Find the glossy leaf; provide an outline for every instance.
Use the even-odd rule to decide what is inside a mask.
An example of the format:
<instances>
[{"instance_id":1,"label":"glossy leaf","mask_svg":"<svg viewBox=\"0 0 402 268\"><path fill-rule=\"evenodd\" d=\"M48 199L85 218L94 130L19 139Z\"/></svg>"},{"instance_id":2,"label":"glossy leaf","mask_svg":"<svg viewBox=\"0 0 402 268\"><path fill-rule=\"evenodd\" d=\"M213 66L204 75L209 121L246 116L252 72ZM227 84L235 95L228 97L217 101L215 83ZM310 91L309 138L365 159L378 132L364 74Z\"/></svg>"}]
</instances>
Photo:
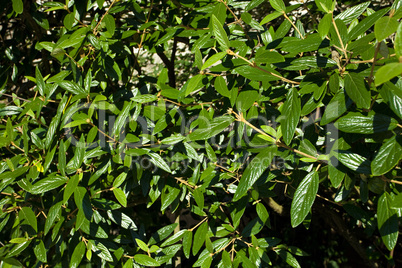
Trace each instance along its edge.
<instances>
[{"instance_id":1,"label":"glossy leaf","mask_svg":"<svg viewBox=\"0 0 402 268\"><path fill-rule=\"evenodd\" d=\"M370 1L363 3L360 4L347 9L335 17L335 19L337 19L342 20L345 24L349 24L351 22L355 19L359 17L366 9L370 4Z\"/></svg>"},{"instance_id":2,"label":"glossy leaf","mask_svg":"<svg viewBox=\"0 0 402 268\"><path fill-rule=\"evenodd\" d=\"M379 176L386 173L396 166L402 157L402 141L399 137L395 136L388 140L384 143L383 143L378 152L371 163L371 168L373 176Z\"/></svg>"},{"instance_id":3,"label":"glossy leaf","mask_svg":"<svg viewBox=\"0 0 402 268\"><path fill-rule=\"evenodd\" d=\"M73 253L72 253L70 262L69 267L71 268L75 268L79 266L84 255L86 247L84 242L82 241L80 241L76 247L74 249Z\"/></svg>"},{"instance_id":4,"label":"glossy leaf","mask_svg":"<svg viewBox=\"0 0 402 268\"><path fill-rule=\"evenodd\" d=\"M301 101L297 89L293 87L293 88L289 90L285 103L283 104L282 113L281 127L283 135L284 142L288 145L291 143L297 126L299 122L301 111Z\"/></svg>"},{"instance_id":5,"label":"glossy leaf","mask_svg":"<svg viewBox=\"0 0 402 268\"><path fill-rule=\"evenodd\" d=\"M396 18L387 16L383 17L376 22L375 24L374 31L376 38L379 42L383 40L396 31L399 25L399 23Z\"/></svg>"},{"instance_id":6,"label":"glossy leaf","mask_svg":"<svg viewBox=\"0 0 402 268\"><path fill-rule=\"evenodd\" d=\"M330 13L328 14L326 14L321 20L318 26L318 31L322 39L324 39L327 35L330 29L332 22L332 14Z\"/></svg>"},{"instance_id":7,"label":"glossy leaf","mask_svg":"<svg viewBox=\"0 0 402 268\"><path fill-rule=\"evenodd\" d=\"M23 223L29 225L36 233L38 230L37 221L36 217L34 213L30 207L22 207L19 213L19 218L20 216L23 222Z\"/></svg>"},{"instance_id":8,"label":"glossy leaf","mask_svg":"<svg viewBox=\"0 0 402 268\"><path fill-rule=\"evenodd\" d=\"M283 1L281 0L269 0L270 3L273 8L277 11L284 13L286 12L286 7Z\"/></svg>"},{"instance_id":9,"label":"glossy leaf","mask_svg":"<svg viewBox=\"0 0 402 268\"><path fill-rule=\"evenodd\" d=\"M222 25L219 21L215 16L216 15L212 15L211 18L212 26L215 37L220 45L224 51L225 53L229 48L229 40L227 35Z\"/></svg>"},{"instance_id":10,"label":"glossy leaf","mask_svg":"<svg viewBox=\"0 0 402 268\"><path fill-rule=\"evenodd\" d=\"M127 198L124 192L119 188L114 188L113 191L113 193L116 198L123 207L126 207L127 205Z\"/></svg>"},{"instance_id":11,"label":"glossy leaf","mask_svg":"<svg viewBox=\"0 0 402 268\"><path fill-rule=\"evenodd\" d=\"M371 134L378 133L394 129L397 127L398 123L394 118L384 115L380 114L376 114L370 113L372 114L366 116L360 113L355 113L351 112L337 120L334 125L340 130L347 133Z\"/></svg>"},{"instance_id":12,"label":"glossy leaf","mask_svg":"<svg viewBox=\"0 0 402 268\"><path fill-rule=\"evenodd\" d=\"M398 235L398 219L397 215L396 210L392 208L392 199L390 195L385 191L381 196L378 201L377 208L377 216L378 228L380 232L383 241L386 247L390 250L394 249L397 241Z\"/></svg>"},{"instance_id":13,"label":"glossy leaf","mask_svg":"<svg viewBox=\"0 0 402 268\"><path fill-rule=\"evenodd\" d=\"M225 97L229 97L230 99L231 94L228 89L225 79L221 76L217 76L215 80L214 85L215 88L219 93L220 94Z\"/></svg>"},{"instance_id":14,"label":"glossy leaf","mask_svg":"<svg viewBox=\"0 0 402 268\"><path fill-rule=\"evenodd\" d=\"M402 52L402 27L400 23L399 25L396 33L394 47L396 55L400 62L401 62Z\"/></svg>"},{"instance_id":15,"label":"glossy leaf","mask_svg":"<svg viewBox=\"0 0 402 268\"><path fill-rule=\"evenodd\" d=\"M206 62L202 65L201 70L203 70L209 67L217 62L223 58L227 53L225 52L220 52L213 55L205 61Z\"/></svg>"},{"instance_id":16,"label":"glossy leaf","mask_svg":"<svg viewBox=\"0 0 402 268\"><path fill-rule=\"evenodd\" d=\"M364 82L364 78L362 75L355 73L347 73L349 74L345 74L345 90L348 95L356 104L359 108L362 108L369 109L371 102L371 96L370 92L366 89L366 86Z\"/></svg>"},{"instance_id":17,"label":"glossy leaf","mask_svg":"<svg viewBox=\"0 0 402 268\"><path fill-rule=\"evenodd\" d=\"M295 227L301 224L306 217L310 211L316 197L318 191L319 183L319 177L317 172L312 171L303 179L297 188L292 201L290 214L292 227Z\"/></svg>"},{"instance_id":18,"label":"glossy leaf","mask_svg":"<svg viewBox=\"0 0 402 268\"><path fill-rule=\"evenodd\" d=\"M198 227L194 235L194 238L192 250L193 255L196 255L203 245L208 231L208 223L209 222L205 221Z\"/></svg>"},{"instance_id":19,"label":"glossy leaf","mask_svg":"<svg viewBox=\"0 0 402 268\"><path fill-rule=\"evenodd\" d=\"M379 69L377 71L375 74L375 85L378 86L390 80L396 76L402 74L402 63L397 63L393 62L395 63L389 63L383 66Z\"/></svg>"},{"instance_id":20,"label":"glossy leaf","mask_svg":"<svg viewBox=\"0 0 402 268\"><path fill-rule=\"evenodd\" d=\"M272 146L265 149L256 156L253 159L250 163L246 168L241 178L232 201L237 201L246 194L246 193L254 184L259 178L262 174L269 166L271 163L275 153L277 151L277 147Z\"/></svg>"}]
</instances>

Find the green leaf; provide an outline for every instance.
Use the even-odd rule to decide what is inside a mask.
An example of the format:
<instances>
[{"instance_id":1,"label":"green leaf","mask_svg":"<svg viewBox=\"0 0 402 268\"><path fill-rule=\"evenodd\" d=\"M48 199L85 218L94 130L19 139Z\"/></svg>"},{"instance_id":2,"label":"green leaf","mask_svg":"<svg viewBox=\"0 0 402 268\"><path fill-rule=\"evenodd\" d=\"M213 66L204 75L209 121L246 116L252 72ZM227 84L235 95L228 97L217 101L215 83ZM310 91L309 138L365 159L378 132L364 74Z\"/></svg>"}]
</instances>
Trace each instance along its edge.
<instances>
[{"instance_id":1,"label":"green leaf","mask_svg":"<svg viewBox=\"0 0 402 268\"><path fill-rule=\"evenodd\" d=\"M275 154L277 150L277 146L272 146L266 148L255 157L246 168L241 178L233 198L233 202L239 200L254 184L259 178L262 174L270 165Z\"/></svg>"},{"instance_id":2,"label":"green leaf","mask_svg":"<svg viewBox=\"0 0 402 268\"><path fill-rule=\"evenodd\" d=\"M260 202L261 203L257 203L256 208L257 214L261 220L266 225L270 228L271 226L270 227L269 215L267 210L265 206Z\"/></svg>"},{"instance_id":3,"label":"green leaf","mask_svg":"<svg viewBox=\"0 0 402 268\"><path fill-rule=\"evenodd\" d=\"M107 213L108 216L112 221L120 226L125 229L130 230L136 231L139 229L138 228L134 222L130 217L123 213L118 210L108 210Z\"/></svg>"},{"instance_id":4,"label":"green leaf","mask_svg":"<svg viewBox=\"0 0 402 268\"><path fill-rule=\"evenodd\" d=\"M246 65L235 68L235 72L244 77L250 80L263 81L274 81L279 80L279 78L272 75L271 73L275 72L274 71L267 67L261 67L261 68L266 70L266 71L247 65Z\"/></svg>"},{"instance_id":5,"label":"green leaf","mask_svg":"<svg viewBox=\"0 0 402 268\"><path fill-rule=\"evenodd\" d=\"M25 224L25 223L33 228L34 229L36 233L38 230L37 225L37 221L36 217L34 213L30 207L22 207L19 213L19 217L21 217L21 221Z\"/></svg>"},{"instance_id":6,"label":"green leaf","mask_svg":"<svg viewBox=\"0 0 402 268\"><path fill-rule=\"evenodd\" d=\"M58 167L62 175L65 176L66 163L66 159L65 146L63 141L60 141L59 147L58 158Z\"/></svg>"},{"instance_id":7,"label":"green leaf","mask_svg":"<svg viewBox=\"0 0 402 268\"><path fill-rule=\"evenodd\" d=\"M393 17L386 16L381 18L375 23L374 30L375 36L378 41L379 42L383 40L392 34L398 29L399 23L397 19Z\"/></svg>"},{"instance_id":8,"label":"green leaf","mask_svg":"<svg viewBox=\"0 0 402 268\"><path fill-rule=\"evenodd\" d=\"M248 11L252 9L257 7L265 1L266 0L251 0L247 5L245 9L245 11Z\"/></svg>"},{"instance_id":9,"label":"green leaf","mask_svg":"<svg viewBox=\"0 0 402 268\"><path fill-rule=\"evenodd\" d=\"M319 185L319 177L317 172L312 171L303 179L296 190L292 201L290 214L292 227L295 227L302 223L310 211L316 197L318 191Z\"/></svg>"},{"instance_id":10,"label":"green leaf","mask_svg":"<svg viewBox=\"0 0 402 268\"><path fill-rule=\"evenodd\" d=\"M152 94L145 94L141 95L137 95L136 97L131 98L131 100L139 103L145 103L152 102L156 100L157 100L157 96Z\"/></svg>"},{"instance_id":11,"label":"green leaf","mask_svg":"<svg viewBox=\"0 0 402 268\"><path fill-rule=\"evenodd\" d=\"M366 158L358 154L349 152L350 151L339 151L337 155L334 156L344 165L354 171L358 173L365 174L371 174L370 161Z\"/></svg>"},{"instance_id":12,"label":"green leaf","mask_svg":"<svg viewBox=\"0 0 402 268\"><path fill-rule=\"evenodd\" d=\"M335 127L344 132L348 133L371 134L378 133L386 131L395 129L397 127L398 123L394 118L384 115L376 113L372 113L366 116L361 113L350 112L346 115L342 117L335 122Z\"/></svg>"},{"instance_id":13,"label":"green leaf","mask_svg":"<svg viewBox=\"0 0 402 268\"><path fill-rule=\"evenodd\" d=\"M318 9L326 13L332 13L333 9L334 9L333 5L333 1L331 0L315 0L316 6L317 4Z\"/></svg>"},{"instance_id":14,"label":"green leaf","mask_svg":"<svg viewBox=\"0 0 402 268\"><path fill-rule=\"evenodd\" d=\"M160 229L155 233L152 236L149 240L148 243L148 245L152 245L157 243L163 240L169 236L174 230L177 226L179 224L175 223L163 227Z\"/></svg>"},{"instance_id":15,"label":"green leaf","mask_svg":"<svg viewBox=\"0 0 402 268\"><path fill-rule=\"evenodd\" d=\"M156 261L156 260L149 256L144 254L138 254L134 255L134 260L141 265L148 266L146 267L160 266L159 262Z\"/></svg>"},{"instance_id":16,"label":"green leaf","mask_svg":"<svg viewBox=\"0 0 402 268\"><path fill-rule=\"evenodd\" d=\"M292 267L297 268L301 268L301 267L297 260L291 253L284 249L279 249L275 250L275 252Z\"/></svg>"},{"instance_id":17,"label":"green leaf","mask_svg":"<svg viewBox=\"0 0 402 268\"><path fill-rule=\"evenodd\" d=\"M331 122L346 112L348 107L351 105L351 102L344 92L344 90L340 90L331 100L326 107L323 115L320 122L320 125L325 125Z\"/></svg>"},{"instance_id":18,"label":"green leaf","mask_svg":"<svg viewBox=\"0 0 402 268\"><path fill-rule=\"evenodd\" d=\"M157 166L158 167L166 171L167 172L171 173L172 172L170 168L166 162L164 161L160 155L154 152L149 152L148 154L151 158L151 162Z\"/></svg>"},{"instance_id":19,"label":"green leaf","mask_svg":"<svg viewBox=\"0 0 402 268\"><path fill-rule=\"evenodd\" d=\"M345 80L344 82L345 86L345 90L348 95L356 104L358 108L370 109L371 100L371 96L370 91L367 90L364 80L364 78L361 74L355 73L349 73L345 74Z\"/></svg>"},{"instance_id":20,"label":"green leaf","mask_svg":"<svg viewBox=\"0 0 402 268\"><path fill-rule=\"evenodd\" d=\"M265 16L264 18L260 23L260 25L263 25L281 16L282 16L283 13L281 12L275 11Z\"/></svg>"},{"instance_id":21,"label":"green leaf","mask_svg":"<svg viewBox=\"0 0 402 268\"><path fill-rule=\"evenodd\" d=\"M52 206L47 214L47 216L44 229L44 234L46 235L49 231L56 219L59 215L61 210L62 202L59 202L53 205Z\"/></svg>"},{"instance_id":22,"label":"green leaf","mask_svg":"<svg viewBox=\"0 0 402 268\"><path fill-rule=\"evenodd\" d=\"M377 216L378 228L380 232L383 241L388 250L393 250L396 244L398 237L398 233L399 227L398 222L398 218L396 210L392 208L392 199L390 195L385 191L378 200L377 209Z\"/></svg>"},{"instance_id":23,"label":"green leaf","mask_svg":"<svg viewBox=\"0 0 402 268\"><path fill-rule=\"evenodd\" d=\"M74 249L73 253L72 253L70 262L69 267L72 268L77 268L81 262L82 259L84 255L86 247L84 242L82 241L80 241L76 247Z\"/></svg>"},{"instance_id":24,"label":"green leaf","mask_svg":"<svg viewBox=\"0 0 402 268\"><path fill-rule=\"evenodd\" d=\"M202 65L201 70L203 70L209 67L214 64L218 61L222 59L227 53L226 51L224 52L220 52L213 55L205 61L206 62Z\"/></svg>"},{"instance_id":25,"label":"green leaf","mask_svg":"<svg viewBox=\"0 0 402 268\"><path fill-rule=\"evenodd\" d=\"M216 15L212 15L211 18L212 22L213 34L215 35L216 39L222 48L225 52L229 49L229 40L227 35L222 25L219 21L215 16Z\"/></svg>"},{"instance_id":26,"label":"green leaf","mask_svg":"<svg viewBox=\"0 0 402 268\"><path fill-rule=\"evenodd\" d=\"M65 90L66 90L70 92L75 95L82 94L86 94L85 90L80 86L74 82L70 81L62 81L58 83L59 86Z\"/></svg>"},{"instance_id":27,"label":"green leaf","mask_svg":"<svg viewBox=\"0 0 402 268\"><path fill-rule=\"evenodd\" d=\"M161 245L161 247L165 247L173 244L180 240L184 236L187 231L188 230L180 230L180 231L174 234L163 242Z\"/></svg>"},{"instance_id":28,"label":"green leaf","mask_svg":"<svg viewBox=\"0 0 402 268\"><path fill-rule=\"evenodd\" d=\"M16 14L22 14L23 12L23 1L21 0L12 0L12 4L14 12L16 12Z\"/></svg>"},{"instance_id":29,"label":"green leaf","mask_svg":"<svg viewBox=\"0 0 402 268\"><path fill-rule=\"evenodd\" d=\"M188 139L192 141L201 140L206 140L217 135L230 125L234 120L232 116L229 116L225 115L227 116L222 116L214 118L212 121L208 122L207 126L203 128L199 128L194 131L188 135Z\"/></svg>"},{"instance_id":30,"label":"green leaf","mask_svg":"<svg viewBox=\"0 0 402 268\"><path fill-rule=\"evenodd\" d=\"M378 86L390 80L396 76L401 75L402 73L402 63L398 63L394 62L393 63L389 63L379 68L375 74L375 85Z\"/></svg>"},{"instance_id":31,"label":"green leaf","mask_svg":"<svg viewBox=\"0 0 402 268\"><path fill-rule=\"evenodd\" d=\"M194 256L196 255L203 245L208 231L208 223L209 222L205 221L197 228L197 230L194 235L194 241L193 245L192 252Z\"/></svg>"},{"instance_id":32,"label":"green leaf","mask_svg":"<svg viewBox=\"0 0 402 268\"><path fill-rule=\"evenodd\" d=\"M401 63L402 51L402 24L398 24L400 25L398 26L395 38L394 47L397 58Z\"/></svg>"},{"instance_id":33,"label":"green leaf","mask_svg":"<svg viewBox=\"0 0 402 268\"><path fill-rule=\"evenodd\" d=\"M231 96L230 90L229 92L225 79L221 76L219 76L215 78L214 86L216 90L220 94L225 97L226 97L230 98Z\"/></svg>"},{"instance_id":34,"label":"green leaf","mask_svg":"<svg viewBox=\"0 0 402 268\"><path fill-rule=\"evenodd\" d=\"M93 241L92 250L95 254L96 254L103 260L105 260L109 262L113 262L113 258L107 247L103 244L97 241Z\"/></svg>"},{"instance_id":35,"label":"green leaf","mask_svg":"<svg viewBox=\"0 0 402 268\"><path fill-rule=\"evenodd\" d=\"M293 137L301 115L301 101L298 93L296 88L292 87L287 94L287 98L282 108L282 114L281 112L282 117L280 121L281 123L281 127L283 135L284 142L288 145L292 142Z\"/></svg>"},{"instance_id":36,"label":"green leaf","mask_svg":"<svg viewBox=\"0 0 402 268\"><path fill-rule=\"evenodd\" d=\"M194 76L188 80L183 88L185 88L185 92L184 97L188 96L190 94L199 88L199 85L203 77L203 75L199 74Z\"/></svg>"},{"instance_id":37,"label":"green leaf","mask_svg":"<svg viewBox=\"0 0 402 268\"><path fill-rule=\"evenodd\" d=\"M386 82L382 87L380 90L380 93L383 99L388 105L395 114L401 119L402 119L402 98L398 93L399 89L394 85L390 82Z\"/></svg>"},{"instance_id":38,"label":"green leaf","mask_svg":"<svg viewBox=\"0 0 402 268\"><path fill-rule=\"evenodd\" d=\"M273 8L277 11L282 13L286 13L286 7L283 1L281 0L269 0L270 3Z\"/></svg>"},{"instance_id":39,"label":"green leaf","mask_svg":"<svg viewBox=\"0 0 402 268\"><path fill-rule=\"evenodd\" d=\"M55 145L53 149L49 152L47 154L45 158L45 161L43 167L43 173L46 173L50 166L54 157L55 151L56 153L57 145Z\"/></svg>"},{"instance_id":40,"label":"green leaf","mask_svg":"<svg viewBox=\"0 0 402 268\"><path fill-rule=\"evenodd\" d=\"M332 13L328 13L322 18L318 26L318 31L321 37L321 39L324 39L327 35L329 31L332 24Z\"/></svg>"},{"instance_id":41,"label":"green leaf","mask_svg":"<svg viewBox=\"0 0 402 268\"><path fill-rule=\"evenodd\" d=\"M66 187L64 188L63 197L63 203L66 203L71 196L74 192L76 188L78 185L80 179L78 174L77 174L73 176L68 180Z\"/></svg>"},{"instance_id":42,"label":"green leaf","mask_svg":"<svg viewBox=\"0 0 402 268\"><path fill-rule=\"evenodd\" d=\"M372 176L379 176L388 172L397 165L399 161L402 157L402 145L401 147L402 141L399 136L394 136L385 142L380 148L378 152L375 156L371 164Z\"/></svg>"},{"instance_id":43,"label":"green leaf","mask_svg":"<svg viewBox=\"0 0 402 268\"><path fill-rule=\"evenodd\" d=\"M187 230L185 234L184 233L183 242L183 252L186 258L188 259L190 256L191 249L192 243L192 239L193 235L192 231Z\"/></svg>"},{"instance_id":44,"label":"green leaf","mask_svg":"<svg viewBox=\"0 0 402 268\"><path fill-rule=\"evenodd\" d=\"M350 23L355 19L359 17L366 9L370 4L370 1L367 2L363 3L362 3L358 5L348 8L344 11L335 17L335 19L337 19L342 20L345 24L349 24Z\"/></svg>"},{"instance_id":45,"label":"green leaf","mask_svg":"<svg viewBox=\"0 0 402 268\"><path fill-rule=\"evenodd\" d=\"M373 26L375 22L388 12L389 8L384 8L372 14L361 21L354 27L350 30L349 35L349 40L351 40L356 39L356 38L364 33Z\"/></svg>"},{"instance_id":46,"label":"green leaf","mask_svg":"<svg viewBox=\"0 0 402 268\"><path fill-rule=\"evenodd\" d=\"M107 31L113 36L116 27L114 17L112 15L108 14L104 17L104 21L106 25Z\"/></svg>"},{"instance_id":47,"label":"green leaf","mask_svg":"<svg viewBox=\"0 0 402 268\"><path fill-rule=\"evenodd\" d=\"M114 194L116 198L123 207L126 207L127 205L127 198L124 192L119 188L113 188L113 194Z\"/></svg>"},{"instance_id":48,"label":"green leaf","mask_svg":"<svg viewBox=\"0 0 402 268\"><path fill-rule=\"evenodd\" d=\"M136 238L135 240L137 244L143 251L148 252L149 250L148 245L147 247L146 243L141 240Z\"/></svg>"},{"instance_id":49,"label":"green leaf","mask_svg":"<svg viewBox=\"0 0 402 268\"><path fill-rule=\"evenodd\" d=\"M253 105L259 98L259 94L257 91L253 91L249 90L250 91L241 91L236 100L236 106L239 111L239 112L244 113L253 106Z\"/></svg>"},{"instance_id":50,"label":"green leaf","mask_svg":"<svg viewBox=\"0 0 402 268\"><path fill-rule=\"evenodd\" d=\"M199 207L202 209L204 208L204 190L201 188L196 188L193 192L192 194L194 198L194 199Z\"/></svg>"},{"instance_id":51,"label":"green leaf","mask_svg":"<svg viewBox=\"0 0 402 268\"><path fill-rule=\"evenodd\" d=\"M52 174L34 184L30 191L30 193L35 194L39 194L47 192L57 188L62 185L66 183L68 179L65 177L56 174Z\"/></svg>"},{"instance_id":52,"label":"green leaf","mask_svg":"<svg viewBox=\"0 0 402 268\"><path fill-rule=\"evenodd\" d=\"M64 26L68 29L66 30L71 30L75 22L75 16L74 12L67 14L64 18L63 22Z\"/></svg>"},{"instance_id":53,"label":"green leaf","mask_svg":"<svg viewBox=\"0 0 402 268\"><path fill-rule=\"evenodd\" d=\"M115 179L113 183L113 187L117 188L118 187L124 182L127 176L127 173L125 172L123 172L119 174Z\"/></svg>"},{"instance_id":54,"label":"green leaf","mask_svg":"<svg viewBox=\"0 0 402 268\"><path fill-rule=\"evenodd\" d=\"M127 122L126 121L129 116L130 111L131 107L131 102L124 102L124 105L115 122L114 123L112 133L119 134L125 126Z\"/></svg>"},{"instance_id":55,"label":"green leaf","mask_svg":"<svg viewBox=\"0 0 402 268\"><path fill-rule=\"evenodd\" d=\"M35 73L37 85L38 90L41 96L45 96L46 89L46 85L38 67L39 66L36 66Z\"/></svg>"},{"instance_id":56,"label":"green leaf","mask_svg":"<svg viewBox=\"0 0 402 268\"><path fill-rule=\"evenodd\" d=\"M282 55L275 51L270 51L266 50L263 48L259 49L258 50L255 57L255 63L259 64L262 63L269 64L283 62L285 61L284 57Z\"/></svg>"},{"instance_id":57,"label":"green leaf","mask_svg":"<svg viewBox=\"0 0 402 268\"><path fill-rule=\"evenodd\" d=\"M44 244L42 240L41 240L35 245L34 249L34 253L37 259L44 263L48 262L47 261L47 251Z\"/></svg>"},{"instance_id":58,"label":"green leaf","mask_svg":"<svg viewBox=\"0 0 402 268\"><path fill-rule=\"evenodd\" d=\"M282 49L283 51L295 53L314 51L318 50L320 48L328 47L330 42L326 39L322 40L320 34L316 33L308 35L305 39L291 39L291 41L285 43Z\"/></svg>"}]
</instances>

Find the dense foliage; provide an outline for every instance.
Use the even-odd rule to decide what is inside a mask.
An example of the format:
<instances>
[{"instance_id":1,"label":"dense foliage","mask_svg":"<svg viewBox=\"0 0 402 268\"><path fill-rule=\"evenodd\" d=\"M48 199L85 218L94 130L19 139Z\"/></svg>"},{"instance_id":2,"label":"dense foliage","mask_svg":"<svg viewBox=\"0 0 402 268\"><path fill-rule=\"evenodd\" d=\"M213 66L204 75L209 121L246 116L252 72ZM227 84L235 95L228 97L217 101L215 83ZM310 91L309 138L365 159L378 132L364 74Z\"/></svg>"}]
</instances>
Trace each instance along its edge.
<instances>
[{"instance_id":1,"label":"dense foliage","mask_svg":"<svg viewBox=\"0 0 402 268\"><path fill-rule=\"evenodd\" d=\"M77 267L81 266L124 267L269 267L299 266L322 267L402 265L402 248L398 238L402 204L402 174L399 162L402 156L402 25L402 1L380 5L369 2L316 0L299 3L279 0L225 1L189 0L79 0L53 1L1 0L0 52L0 153L0 205L0 260L3 267Z\"/></svg>"}]
</instances>

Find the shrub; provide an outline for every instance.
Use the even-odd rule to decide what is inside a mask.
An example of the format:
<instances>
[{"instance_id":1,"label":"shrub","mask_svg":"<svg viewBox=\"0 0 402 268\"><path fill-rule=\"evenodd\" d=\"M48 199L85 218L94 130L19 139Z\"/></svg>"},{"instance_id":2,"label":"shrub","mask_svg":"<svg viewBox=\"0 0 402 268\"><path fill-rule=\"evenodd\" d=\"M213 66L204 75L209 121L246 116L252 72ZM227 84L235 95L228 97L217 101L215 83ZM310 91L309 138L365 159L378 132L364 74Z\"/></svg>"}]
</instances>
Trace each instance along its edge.
<instances>
[{"instance_id":1,"label":"shrub","mask_svg":"<svg viewBox=\"0 0 402 268\"><path fill-rule=\"evenodd\" d=\"M2 123L0 131L1 238L0 259L4 267L81 266L126 267L158 266L169 267L222 267L313 266L364 265L371 267L400 264L401 244L397 243L402 204L401 184L402 52L401 0L382 7L371 2L338 4L330 0L319 0L296 4L281 0L223 1L173 1L95 0L57 2L12 0L2 1L0 86L2 97L0 112Z\"/></svg>"}]
</instances>

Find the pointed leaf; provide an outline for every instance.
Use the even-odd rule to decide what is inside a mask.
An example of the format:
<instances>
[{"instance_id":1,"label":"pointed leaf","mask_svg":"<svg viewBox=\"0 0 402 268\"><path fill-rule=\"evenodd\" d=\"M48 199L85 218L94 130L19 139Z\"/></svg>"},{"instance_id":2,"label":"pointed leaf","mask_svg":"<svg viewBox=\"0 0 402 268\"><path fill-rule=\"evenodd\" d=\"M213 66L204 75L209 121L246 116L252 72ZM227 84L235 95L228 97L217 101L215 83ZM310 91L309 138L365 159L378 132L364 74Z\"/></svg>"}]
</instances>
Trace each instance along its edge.
<instances>
[{"instance_id":1,"label":"pointed leaf","mask_svg":"<svg viewBox=\"0 0 402 268\"><path fill-rule=\"evenodd\" d=\"M70 268L77 268L79 265L84 255L86 247L84 242L82 241L81 240L75 248L71 256L70 265L69 263Z\"/></svg>"},{"instance_id":2,"label":"pointed leaf","mask_svg":"<svg viewBox=\"0 0 402 268\"><path fill-rule=\"evenodd\" d=\"M364 80L364 78L361 74L353 73L347 73L349 74L345 74L345 90L348 95L356 104L359 108L369 109L370 108L371 100L371 96L370 91L367 90Z\"/></svg>"},{"instance_id":3,"label":"pointed leaf","mask_svg":"<svg viewBox=\"0 0 402 268\"><path fill-rule=\"evenodd\" d=\"M303 179L296 190L292 201L291 208L291 221L292 227L295 227L302 223L310 211L316 197L318 191L319 185L319 177L317 172L312 171Z\"/></svg>"},{"instance_id":4,"label":"pointed leaf","mask_svg":"<svg viewBox=\"0 0 402 268\"><path fill-rule=\"evenodd\" d=\"M378 133L386 131L395 129L399 123L395 119L386 115L378 114L371 114L367 116L363 115L364 114L351 112L346 115L342 117L335 122L335 127L344 132L348 133L371 134Z\"/></svg>"},{"instance_id":5,"label":"pointed leaf","mask_svg":"<svg viewBox=\"0 0 402 268\"><path fill-rule=\"evenodd\" d=\"M282 13L286 13L286 7L283 1L281 0L269 0L269 1L271 5L275 10L280 12Z\"/></svg>"},{"instance_id":6,"label":"pointed leaf","mask_svg":"<svg viewBox=\"0 0 402 268\"><path fill-rule=\"evenodd\" d=\"M288 145L290 144L292 140L301 115L301 101L298 93L296 88L292 87L289 91L287 95L287 99L283 105L282 112L281 127L283 135L284 142Z\"/></svg>"},{"instance_id":7,"label":"pointed leaf","mask_svg":"<svg viewBox=\"0 0 402 268\"><path fill-rule=\"evenodd\" d=\"M376 22L374 27L374 31L376 38L379 42L383 40L396 31L399 25L399 23L397 19L393 17L386 16L381 18Z\"/></svg>"},{"instance_id":8,"label":"pointed leaf","mask_svg":"<svg viewBox=\"0 0 402 268\"><path fill-rule=\"evenodd\" d=\"M397 165L399 161L402 157L402 145L401 147L402 141L399 136L394 136L383 144L374 158L371 164L372 175L379 176L388 172Z\"/></svg>"},{"instance_id":9,"label":"pointed leaf","mask_svg":"<svg viewBox=\"0 0 402 268\"><path fill-rule=\"evenodd\" d=\"M399 231L398 223L398 219L397 215L396 210L392 208L392 199L390 195L385 191L381 196L378 201L377 208L377 216L378 228L382 237L383 242L390 251L395 247L398 237L398 229Z\"/></svg>"},{"instance_id":10,"label":"pointed leaf","mask_svg":"<svg viewBox=\"0 0 402 268\"><path fill-rule=\"evenodd\" d=\"M212 15L211 18L212 20L213 32L218 42L222 48L225 53L229 48L229 40L227 35L222 25L219 21L215 16L216 15Z\"/></svg>"},{"instance_id":11,"label":"pointed leaf","mask_svg":"<svg viewBox=\"0 0 402 268\"><path fill-rule=\"evenodd\" d=\"M160 266L159 262L156 261L156 260L149 256L144 254L137 254L135 255L134 256L134 260L141 265L148 267Z\"/></svg>"},{"instance_id":12,"label":"pointed leaf","mask_svg":"<svg viewBox=\"0 0 402 268\"><path fill-rule=\"evenodd\" d=\"M389 63L383 66L379 69L377 71L375 75L375 85L378 86L390 80L396 76L397 76L402 74L402 63L398 63L394 62L393 63Z\"/></svg>"},{"instance_id":13,"label":"pointed leaf","mask_svg":"<svg viewBox=\"0 0 402 268\"><path fill-rule=\"evenodd\" d=\"M272 146L265 149L256 156L250 163L247 167L242 176L233 198L233 202L238 200L250 189L263 173L267 169L271 163L274 156L277 150L277 146Z\"/></svg>"}]
</instances>

